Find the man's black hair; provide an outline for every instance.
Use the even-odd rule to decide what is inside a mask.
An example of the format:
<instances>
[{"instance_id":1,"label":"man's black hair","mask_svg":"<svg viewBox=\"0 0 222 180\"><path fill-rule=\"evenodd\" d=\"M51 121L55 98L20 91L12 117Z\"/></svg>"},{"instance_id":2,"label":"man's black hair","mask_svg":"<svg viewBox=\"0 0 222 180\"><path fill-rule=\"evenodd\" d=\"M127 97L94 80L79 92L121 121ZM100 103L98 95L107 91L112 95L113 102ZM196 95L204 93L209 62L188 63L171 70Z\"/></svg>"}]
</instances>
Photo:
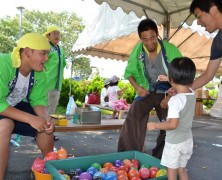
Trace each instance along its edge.
<instances>
[{"instance_id":1,"label":"man's black hair","mask_svg":"<svg viewBox=\"0 0 222 180\"><path fill-rule=\"evenodd\" d=\"M138 34L141 39L141 33L145 31L151 30L155 31L155 32L157 36L159 35L158 32L157 24L152 20L150 19L145 19L141 21L138 26Z\"/></svg>"},{"instance_id":2,"label":"man's black hair","mask_svg":"<svg viewBox=\"0 0 222 180\"><path fill-rule=\"evenodd\" d=\"M202 11L204 12L209 13L210 9L213 5L217 6L218 10L222 13L222 0L193 0L190 6L190 13L194 14L194 10L197 8L198 8Z\"/></svg>"},{"instance_id":3,"label":"man's black hair","mask_svg":"<svg viewBox=\"0 0 222 180\"><path fill-rule=\"evenodd\" d=\"M168 73L170 83L172 81L177 84L184 85L190 85L193 83L195 76L196 72L196 68L194 63L190 58L186 57L179 57L181 58L176 58L170 63Z\"/></svg>"}]
</instances>

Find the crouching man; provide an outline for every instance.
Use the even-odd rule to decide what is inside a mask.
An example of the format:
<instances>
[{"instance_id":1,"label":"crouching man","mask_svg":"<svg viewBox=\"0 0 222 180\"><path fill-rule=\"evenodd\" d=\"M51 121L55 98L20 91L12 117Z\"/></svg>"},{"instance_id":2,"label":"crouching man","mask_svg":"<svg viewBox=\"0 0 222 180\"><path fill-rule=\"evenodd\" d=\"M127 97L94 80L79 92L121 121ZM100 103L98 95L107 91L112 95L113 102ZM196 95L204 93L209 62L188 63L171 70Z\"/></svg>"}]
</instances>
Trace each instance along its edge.
<instances>
[{"instance_id":1,"label":"crouching man","mask_svg":"<svg viewBox=\"0 0 222 180\"><path fill-rule=\"evenodd\" d=\"M19 39L18 43L11 54L0 54L0 145L1 149L0 154L0 180L4 180L8 160L10 151L10 140L12 134L18 134L26 136L36 137L37 144L43 155L43 156L49 152L53 151L54 141L53 139L54 125L47 111L47 92L44 68L44 64L48 59L48 55L50 48L48 40L38 33L28 33Z\"/></svg>"}]
</instances>

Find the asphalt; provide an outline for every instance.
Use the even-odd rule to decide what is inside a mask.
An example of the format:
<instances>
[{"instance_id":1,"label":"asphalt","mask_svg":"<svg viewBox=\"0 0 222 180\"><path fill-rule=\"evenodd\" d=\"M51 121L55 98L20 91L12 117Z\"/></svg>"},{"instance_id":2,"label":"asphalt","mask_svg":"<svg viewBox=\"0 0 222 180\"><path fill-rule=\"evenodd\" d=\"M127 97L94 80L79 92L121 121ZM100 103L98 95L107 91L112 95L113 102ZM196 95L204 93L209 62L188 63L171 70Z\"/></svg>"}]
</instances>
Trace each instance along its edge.
<instances>
[{"instance_id":1,"label":"asphalt","mask_svg":"<svg viewBox=\"0 0 222 180\"><path fill-rule=\"evenodd\" d=\"M188 175L190 180L217 180L222 179L222 171L221 167L222 161L221 157L222 153L222 119L217 118L213 118L209 116L201 116L199 117L195 117L193 125L194 147L194 152L187 166ZM55 142L55 148L60 149L58 148L63 147L67 150L69 154L74 154L76 157L109 153L116 152L117 148L117 143L119 135L118 131L107 130L105 131L88 131L78 132L56 133L60 140ZM42 157L35 143L32 138L21 136L20 147L18 147L11 145L9 162L6 175L5 180L30 180L34 179L31 169L32 164L36 157ZM152 148L155 146L155 140L157 136L157 130L152 132L147 132L146 141L146 153L150 153ZM157 118L156 117L152 117L151 120L156 122Z\"/></svg>"}]
</instances>

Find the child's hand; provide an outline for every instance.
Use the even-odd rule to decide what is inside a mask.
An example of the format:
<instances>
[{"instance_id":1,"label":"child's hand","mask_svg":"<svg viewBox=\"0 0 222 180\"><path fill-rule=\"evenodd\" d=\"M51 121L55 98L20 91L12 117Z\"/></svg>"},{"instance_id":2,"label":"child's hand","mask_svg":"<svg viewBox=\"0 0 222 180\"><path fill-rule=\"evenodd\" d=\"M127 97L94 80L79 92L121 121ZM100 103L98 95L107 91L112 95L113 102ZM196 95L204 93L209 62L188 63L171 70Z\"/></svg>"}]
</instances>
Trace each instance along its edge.
<instances>
[{"instance_id":1,"label":"child's hand","mask_svg":"<svg viewBox=\"0 0 222 180\"><path fill-rule=\"evenodd\" d=\"M147 130L150 130L151 131L156 129L155 125L157 124L153 122L149 122L148 124L147 122Z\"/></svg>"}]
</instances>

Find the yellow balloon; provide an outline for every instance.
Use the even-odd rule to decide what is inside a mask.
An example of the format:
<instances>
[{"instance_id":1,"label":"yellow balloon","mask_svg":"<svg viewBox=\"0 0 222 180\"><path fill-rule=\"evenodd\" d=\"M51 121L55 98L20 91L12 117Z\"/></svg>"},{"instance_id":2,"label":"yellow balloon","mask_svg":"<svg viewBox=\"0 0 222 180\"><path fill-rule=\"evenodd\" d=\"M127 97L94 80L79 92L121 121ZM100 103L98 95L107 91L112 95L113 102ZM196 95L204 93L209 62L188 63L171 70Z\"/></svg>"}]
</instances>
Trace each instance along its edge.
<instances>
[{"instance_id":1,"label":"yellow balloon","mask_svg":"<svg viewBox=\"0 0 222 180\"><path fill-rule=\"evenodd\" d=\"M166 169L161 169L157 171L156 176L157 177L163 176L167 175L167 173Z\"/></svg>"}]
</instances>

